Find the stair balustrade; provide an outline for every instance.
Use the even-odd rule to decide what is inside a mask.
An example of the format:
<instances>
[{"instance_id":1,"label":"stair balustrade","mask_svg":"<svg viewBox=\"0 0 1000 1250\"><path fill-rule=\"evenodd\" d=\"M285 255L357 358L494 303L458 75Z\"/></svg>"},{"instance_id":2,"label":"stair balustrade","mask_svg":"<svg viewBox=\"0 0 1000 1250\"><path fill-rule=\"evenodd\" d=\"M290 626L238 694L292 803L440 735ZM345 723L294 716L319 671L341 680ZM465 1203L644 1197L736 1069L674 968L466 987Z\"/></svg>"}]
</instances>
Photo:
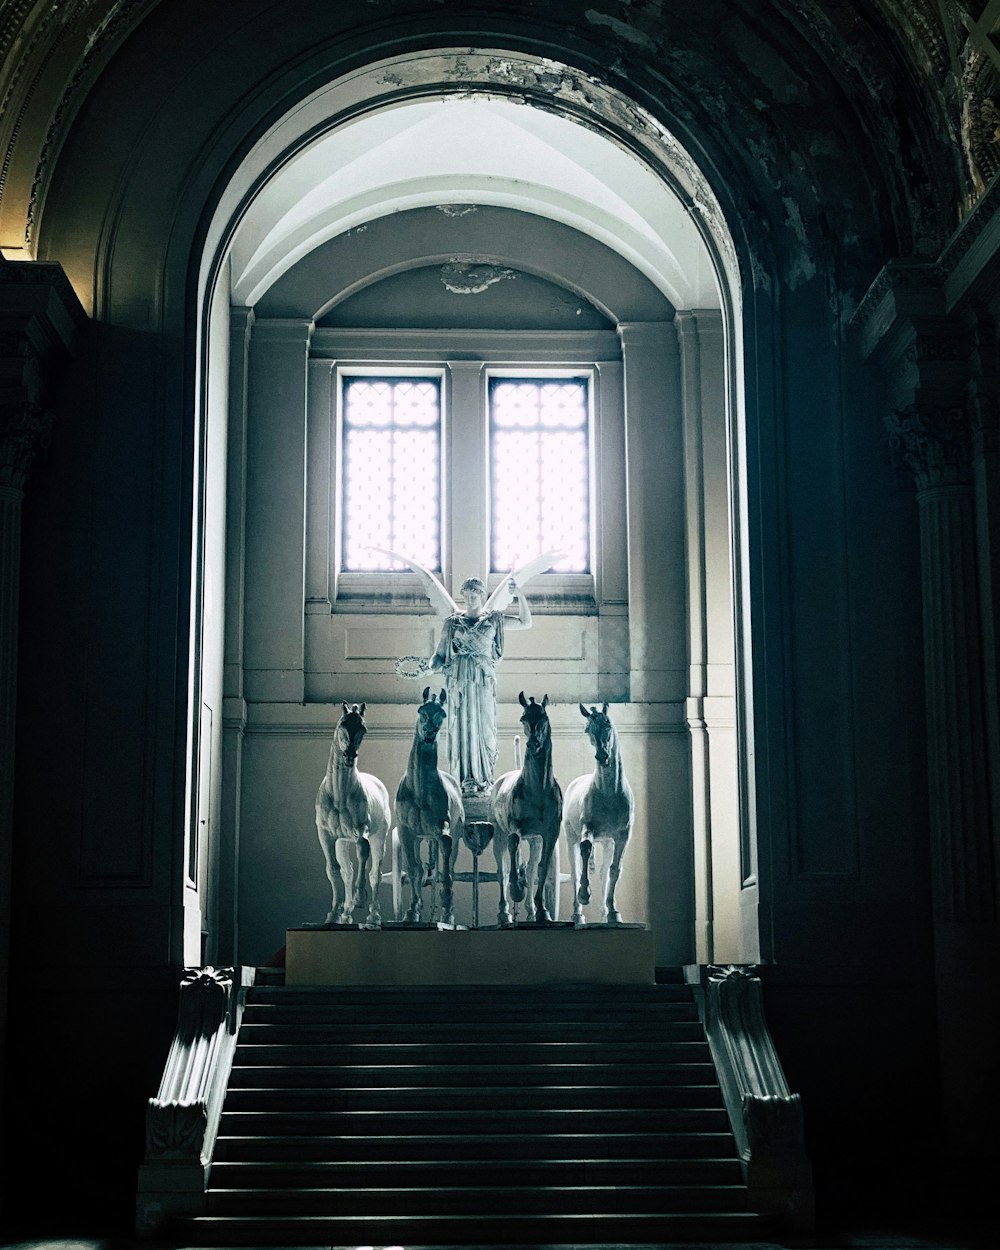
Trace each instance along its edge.
<instances>
[{"instance_id":1,"label":"stair balustrade","mask_svg":"<svg viewBox=\"0 0 1000 1250\"><path fill-rule=\"evenodd\" d=\"M805 1153L801 1097L790 1090L764 1016L762 986L753 966L713 965L688 969L726 1106L752 1209L777 1214L784 1230L807 1233L814 1228L814 1198L811 1166Z\"/></svg>"},{"instance_id":2,"label":"stair balustrade","mask_svg":"<svg viewBox=\"0 0 1000 1250\"><path fill-rule=\"evenodd\" d=\"M135 1231L148 1237L159 1232L170 1217L203 1213L210 1168L247 992L255 977L253 967L187 969L180 985L177 1024L157 1095L147 1105L145 1161L140 1167Z\"/></svg>"}]
</instances>

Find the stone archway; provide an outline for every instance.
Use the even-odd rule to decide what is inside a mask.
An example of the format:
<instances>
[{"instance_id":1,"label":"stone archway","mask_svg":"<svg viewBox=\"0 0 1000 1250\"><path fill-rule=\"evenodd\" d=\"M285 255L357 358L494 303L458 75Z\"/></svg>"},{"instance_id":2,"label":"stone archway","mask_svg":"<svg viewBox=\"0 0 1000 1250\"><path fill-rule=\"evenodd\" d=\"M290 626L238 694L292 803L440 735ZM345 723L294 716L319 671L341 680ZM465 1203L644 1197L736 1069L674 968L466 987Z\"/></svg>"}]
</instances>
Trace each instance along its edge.
<instances>
[{"instance_id":1,"label":"stone archway","mask_svg":"<svg viewBox=\"0 0 1000 1250\"><path fill-rule=\"evenodd\" d=\"M211 717L212 744L204 744L204 712L191 719L189 757L192 762L190 829L215 828L211 855L202 851L200 890L187 894L192 934L208 893L214 894L220 958L235 955L241 893L246 900L252 868L235 853L255 770L277 767L254 758L265 733L317 746L330 732L321 705L309 700L305 654L295 655L294 637L309 634L301 619L303 595L289 586L283 614L292 646L248 665L244 586L254 513L252 493L263 485L234 448L252 423L254 375L250 347L256 313L240 300L261 304L303 258L386 216L450 201L507 207L568 226L619 255L670 299L674 315L658 330L623 305L614 312L625 362L617 365L624 424L631 432L628 591L631 704L647 710L632 726L643 780L665 772L685 797L667 820L675 851L665 858L650 842L651 812L641 838L649 869L650 910L670 890L675 912L659 943L659 962L749 961L758 958L756 844L746 784L750 726L746 704L738 711L737 657L748 667L748 628L738 640L733 631L746 557L738 478L743 471L739 277L732 240L710 186L675 139L634 103L593 79L522 53L435 51L371 65L318 91L259 140L230 180L207 227L199 277L202 450L195 552L196 603L191 652L200 665L192 685L191 708L229 708L227 715ZM336 146L368 127L388 146L410 130L399 122L409 110L431 110L459 97L502 113L516 99L520 110L582 146L639 168L645 195L601 205L548 191L541 179L514 187L469 166L383 186L373 174L338 199ZM311 305L301 291L277 330L289 379L302 390L294 425L305 448L308 395L304 380L313 320L336 296ZM674 519L660 528L639 524L658 487L642 470L667 449L678 462ZM675 442L641 447L638 434L667 394ZM279 767L309 796L309 750L286 756ZM406 741L406 708L382 688L374 692L394 707L386 740ZM656 628L668 600L683 621L670 648ZM284 497L293 510L304 508L307 479L291 474ZM244 681L249 669L280 675L257 700ZM343 289L358 290L378 276L362 267ZM229 422L229 453L210 431ZM670 232L690 250L686 259L670 252ZM196 784L208 759L218 785ZM268 952L255 946L238 957L259 962ZM295 569L305 553L293 549L282 567ZM569 285L571 277L558 263L550 277ZM433 144L436 119L421 117ZM650 240L635 226L656 221ZM656 656L666 648L674 658L663 668ZM683 850L678 850L676 825L684 825ZM387 745L385 768L399 767ZM664 770L664 742L675 762ZM657 545L672 525L671 545ZM306 710L285 716L294 703Z\"/></svg>"}]
</instances>

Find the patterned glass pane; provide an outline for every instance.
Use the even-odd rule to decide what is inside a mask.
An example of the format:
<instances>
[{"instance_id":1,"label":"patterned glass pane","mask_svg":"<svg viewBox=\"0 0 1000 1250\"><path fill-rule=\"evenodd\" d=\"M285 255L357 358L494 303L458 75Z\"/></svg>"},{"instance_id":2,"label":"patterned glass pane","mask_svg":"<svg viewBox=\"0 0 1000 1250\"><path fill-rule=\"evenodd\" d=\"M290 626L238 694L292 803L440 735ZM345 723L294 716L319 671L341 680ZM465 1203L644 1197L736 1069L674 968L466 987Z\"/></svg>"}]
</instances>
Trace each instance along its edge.
<instances>
[{"instance_id":1,"label":"patterned glass pane","mask_svg":"<svg viewBox=\"0 0 1000 1250\"><path fill-rule=\"evenodd\" d=\"M406 567L370 548L391 548L432 569L440 570L440 525L441 503L440 460L440 389L437 379L413 378L347 378L343 383L343 571L387 570Z\"/></svg>"},{"instance_id":2,"label":"patterned glass pane","mask_svg":"<svg viewBox=\"0 0 1000 1250\"><path fill-rule=\"evenodd\" d=\"M491 531L491 567L493 572L505 572L530 560L544 550L555 548L563 552L563 558L552 567L558 572L585 572L589 570L589 474L587 382L582 379L504 379L491 382L490 401L492 510Z\"/></svg>"}]
</instances>

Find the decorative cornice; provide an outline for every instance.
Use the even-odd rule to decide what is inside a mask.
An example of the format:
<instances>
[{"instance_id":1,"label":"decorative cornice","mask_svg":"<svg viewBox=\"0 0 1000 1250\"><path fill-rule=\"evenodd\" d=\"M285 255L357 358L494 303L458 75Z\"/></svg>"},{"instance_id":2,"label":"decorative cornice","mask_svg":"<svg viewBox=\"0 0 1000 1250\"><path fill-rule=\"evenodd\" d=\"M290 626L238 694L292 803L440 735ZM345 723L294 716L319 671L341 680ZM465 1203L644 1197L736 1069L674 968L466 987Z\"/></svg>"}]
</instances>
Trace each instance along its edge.
<instances>
[{"instance_id":1,"label":"decorative cornice","mask_svg":"<svg viewBox=\"0 0 1000 1250\"><path fill-rule=\"evenodd\" d=\"M0 270L0 288L7 286L35 286L48 285L60 298L74 320L80 323L86 320L86 314L61 265L53 261L5 261Z\"/></svg>"},{"instance_id":2,"label":"decorative cornice","mask_svg":"<svg viewBox=\"0 0 1000 1250\"><path fill-rule=\"evenodd\" d=\"M969 480L974 432L973 420L965 408L914 404L890 412L883 421L888 436L890 453L896 465L912 473L918 491L940 486L960 484Z\"/></svg>"},{"instance_id":3,"label":"decorative cornice","mask_svg":"<svg viewBox=\"0 0 1000 1250\"><path fill-rule=\"evenodd\" d=\"M1000 210L1000 176L996 176L945 247L940 258L940 266L947 272L951 272L972 248Z\"/></svg>"},{"instance_id":4,"label":"decorative cornice","mask_svg":"<svg viewBox=\"0 0 1000 1250\"><path fill-rule=\"evenodd\" d=\"M859 328L865 339L865 356L871 353L902 311L919 311L927 314L940 310L935 305L940 299L948 272L945 266L932 261L904 260L889 260L885 265L856 308L850 323Z\"/></svg>"}]
</instances>

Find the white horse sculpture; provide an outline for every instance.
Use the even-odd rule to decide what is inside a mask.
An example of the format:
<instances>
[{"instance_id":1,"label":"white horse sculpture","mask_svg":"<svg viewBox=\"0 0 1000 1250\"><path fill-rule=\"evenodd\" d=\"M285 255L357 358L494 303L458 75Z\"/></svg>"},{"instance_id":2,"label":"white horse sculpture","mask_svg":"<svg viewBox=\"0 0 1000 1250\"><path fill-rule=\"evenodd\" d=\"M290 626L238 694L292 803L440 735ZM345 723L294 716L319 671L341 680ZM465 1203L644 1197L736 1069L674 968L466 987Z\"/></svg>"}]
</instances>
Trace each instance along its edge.
<instances>
[{"instance_id":1,"label":"white horse sculpture","mask_svg":"<svg viewBox=\"0 0 1000 1250\"><path fill-rule=\"evenodd\" d=\"M317 832L325 860L327 876L332 889L332 906L326 924L352 923L355 908L368 905L366 924L375 928L381 924L378 894L381 867L390 821L389 797L385 785L376 776L358 771L357 760L361 742L367 730L364 718L365 703L350 705L343 703L343 714L335 730L326 773L318 792L316 802ZM356 891L355 857L357 861L357 887Z\"/></svg>"},{"instance_id":2,"label":"white horse sculpture","mask_svg":"<svg viewBox=\"0 0 1000 1250\"><path fill-rule=\"evenodd\" d=\"M426 876L420 849L424 840L437 850L441 910L445 924L454 924L453 881L453 863L464 828L465 817L460 785L453 775L438 769L438 733L446 717L446 695L443 690L439 696L430 696L430 688L426 687L417 714L417 722L406 771L397 788L395 809L400 845L411 887L411 904L404 919L415 924L421 917L423 892Z\"/></svg>"},{"instance_id":3,"label":"white horse sculpture","mask_svg":"<svg viewBox=\"0 0 1000 1250\"><path fill-rule=\"evenodd\" d=\"M491 794L491 811L495 830L493 844L499 887L498 922L503 927L510 927L512 920L507 893L515 904L524 900L527 893L532 900L534 920L538 923L550 923L552 918L544 903L544 890L559 833L562 804L561 790L553 775L551 728L547 713L548 695L538 705L533 696L528 703L522 691L518 697L523 709L521 722L527 732L523 768L505 773L494 782ZM528 843L529 859L527 867L519 861L519 849L522 839Z\"/></svg>"},{"instance_id":4,"label":"white horse sculpture","mask_svg":"<svg viewBox=\"0 0 1000 1250\"><path fill-rule=\"evenodd\" d=\"M579 704L580 712L587 719L585 729L595 749L596 766L593 772L574 779L567 788L563 813L563 826L574 872L574 923L583 922L583 906L590 902L590 875L594 842L602 843L602 883L603 917L606 923L617 924L622 921L614 900L623 856L632 831L634 816L634 797L623 770L617 733L608 713L608 704L604 703L601 711Z\"/></svg>"}]
</instances>

